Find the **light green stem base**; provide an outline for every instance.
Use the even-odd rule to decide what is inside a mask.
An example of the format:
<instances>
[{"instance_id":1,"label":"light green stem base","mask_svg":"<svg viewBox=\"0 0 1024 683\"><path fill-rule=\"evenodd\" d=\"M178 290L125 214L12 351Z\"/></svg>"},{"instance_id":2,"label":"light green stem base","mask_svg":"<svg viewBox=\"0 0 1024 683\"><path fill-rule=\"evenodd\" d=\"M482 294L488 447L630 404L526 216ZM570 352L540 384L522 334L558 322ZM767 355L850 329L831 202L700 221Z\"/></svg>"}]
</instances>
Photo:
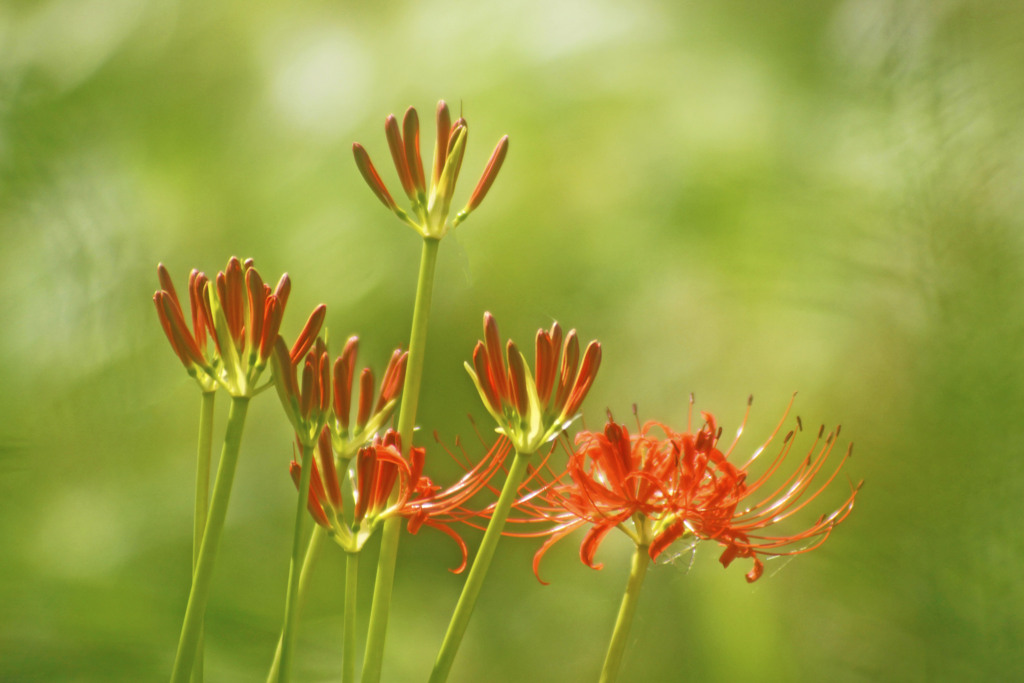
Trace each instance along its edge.
<instances>
[{"instance_id":1,"label":"light green stem base","mask_svg":"<svg viewBox=\"0 0 1024 683\"><path fill-rule=\"evenodd\" d=\"M203 534L207 520L209 505L210 481L214 412L216 391L204 391L201 395L200 415L198 433L194 521L192 570L194 574L198 562ZM201 621L196 650L196 655L191 674L191 683L204 683L204 628Z\"/></svg>"},{"instance_id":2,"label":"light green stem base","mask_svg":"<svg viewBox=\"0 0 1024 683\"><path fill-rule=\"evenodd\" d=\"M632 560L631 569L609 646L606 655L600 677L600 683L611 683L616 680L618 674L636 609L641 588L651 561L649 554L649 547L645 545L637 545Z\"/></svg>"},{"instance_id":3,"label":"light green stem base","mask_svg":"<svg viewBox=\"0 0 1024 683\"><path fill-rule=\"evenodd\" d=\"M313 530L303 561L299 579L298 594L295 605L296 611L300 613L307 593L313 566L318 558L323 539L327 537L326 531L318 525ZM279 636L277 643L273 660L267 678L267 683L277 683L280 674L283 643L283 627L282 632Z\"/></svg>"},{"instance_id":4,"label":"light green stem base","mask_svg":"<svg viewBox=\"0 0 1024 683\"><path fill-rule=\"evenodd\" d=\"M404 450L411 448L422 378L428 319L431 305L432 290L439 240L425 237L423 244L410 339L407 369L399 411L398 428ZM380 679L393 584L402 519L395 517L386 521L383 527L366 643L361 683L378 683Z\"/></svg>"},{"instance_id":5,"label":"light green stem base","mask_svg":"<svg viewBox=\"0 0 1024 683\"><path fill-rule=\"evenodd\" d=\"M171 678L171 683L185 683L189 678L195 658L213 573L213 569L227 511L241 444L241 439L249 402L249 397L233 397L230 405L227 426L207 521L195 570Z\"/></svg>"},{"instance_id":6,"label":"light green stem base","mask_svg":"<svg viewBox=\"0 0 1024 683\"><path fill-rule=\"evenodd\" d=\"M472 614L477 599L509 513L523 478L530 455L516 454L475 559L473 563L436 659L429 681L433 683L440 683L447 680L456 654Z\"/></svg>"},{"instance_id":7,"label":"light green stem base","mask_svg":"<svg viewBox=\"0 0 1024 683\"><path fill-rule=\"evenodd\" d=\"M342 679L343 683L354 683L356 667L356 628L357 606L357 593L359 558L359 553L347 553L346 560L345 603L344 609L343 634L343 658Z\"/></svg>"},{"instance_id":8,"label":"light green stem base","mask_svg":"<svg viewBox=\"0 0 1024 683\"><path fill-rule=\"evenodd\" d=\"M307 508L312 466L312 457L314 448L313 444L303 444L301 456L301 469L297 500L291 559L289 567L288 589L285 604L285 616L281 642L280 674L278 680L282 683L286 683L290 677L291 662L298 622L298 598L303 539L308 515Z\"/></svg>"}]
</instances>

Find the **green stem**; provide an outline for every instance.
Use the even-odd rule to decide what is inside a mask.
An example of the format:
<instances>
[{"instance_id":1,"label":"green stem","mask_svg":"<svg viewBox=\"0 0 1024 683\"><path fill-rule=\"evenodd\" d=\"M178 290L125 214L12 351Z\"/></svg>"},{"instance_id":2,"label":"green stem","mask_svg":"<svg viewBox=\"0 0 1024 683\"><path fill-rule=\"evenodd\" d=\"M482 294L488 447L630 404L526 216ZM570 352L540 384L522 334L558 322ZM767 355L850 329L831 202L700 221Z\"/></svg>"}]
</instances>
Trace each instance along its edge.
<instances>
[{"instance_id":1,"label":"green stem","mask_svg":"<svg viewBox=\"0 0 1024 683\"><path fill-rule=\"evenodd\" d=\"M171 678L171 683L184 683L189 677L194 662L213 573L213 569L226 515L240 448L243 430L250 397L232 397L225 436L205 529L191 587Z\"/></svg>"},{"instance_id":2,"label":"green stem","mask_svg":"<svg viewBox=\"0 0 1024 683\"><path fill-rule=\"evenodd\" d=\"M646 573L651 562L649 554L649 547L645 545L637 545L632 559L631 570L600 676L599 683L612 683L617 677L637 605L639 595Z\"/></svg>"},{"instance_id":3,"label":"green stem","mask_svg":"<svg viewBox=\"0 0 1024 683\"><path fill-rule=\"evenodd\" d=\"M429 679L430 683L440 683L447 680L456 654L467 627L497 545L526 470L526 466L531 454L524 455L517 452L472 566L450 622Z\"/></svg>"},{"instance_id":4,"label":"green stem","mask_svg":"<svg viewBox=\"0 0 1024 683\"><path fill-rule=\"evenodd\" d=\"M342 679L343 683L354 683L355 679L356 637L357 595L359 553L346 553L346 571L343 642L343 662Z\"/></svg>"},{"instance_id":5,"label":"green stem","mask_svg":"<svg viewBox=\"0 0 1024 683\"><path fill-rule=\"evenodd\" d=\"M312 572L312 567L318 556L322 541L327 535L325 528L317 525L314 529L307 547L300 574L299 581L298 594L295 604L295 611L300 612L306 595ZM277 683L280 673L284 634L282 626L282 632L279 636L273 660L267 678L267 683Z\"/></svg>"},{"instance_id":6,"label":"green stem","mask_svg":"<svg viewBox=\"0 0 1024 683\"><path fill-rule=\"evenodd\" d=\"M406 373L398 419L398 429L404 450L411 448L422 377L427 328L431 304L432 290L439 240L431 238L424 238L413 316ZM384 523L369 621L361 683L376 683L380 680L384 646L389 615L398 545L402 521L401 517L392 517Z\"/></svg>"},{"instance_id":7,"label":"green stem","mask_svg":"<svg viewBox=\"0 0 1024 683\"><path fill-rule=\"evenodd\" d=\"M194 574L198 562L203 533L208 517L214 412L216 391L202 391L201 399L197 453L195 504L193 538L193 554L192 569ZM200 622L196 654L191 676L191 683L203 683L204 675L204 627Z\"/></svg>"},{"instance_id":8,"label":"green stem","mask_svg":"<svg viewBox=\"0 0 1024 683\"><path fill-rule=\"evenodd\" d=\"M302 444L300 478L299 482L291 559L289 568L288 589L285 605L285 617L282 638L279 683L286 683L289 677L298 621L298 589L299 589L302 548L306 520L309 515L307 510L314 444Z\"/></svg>"}]
</instances>

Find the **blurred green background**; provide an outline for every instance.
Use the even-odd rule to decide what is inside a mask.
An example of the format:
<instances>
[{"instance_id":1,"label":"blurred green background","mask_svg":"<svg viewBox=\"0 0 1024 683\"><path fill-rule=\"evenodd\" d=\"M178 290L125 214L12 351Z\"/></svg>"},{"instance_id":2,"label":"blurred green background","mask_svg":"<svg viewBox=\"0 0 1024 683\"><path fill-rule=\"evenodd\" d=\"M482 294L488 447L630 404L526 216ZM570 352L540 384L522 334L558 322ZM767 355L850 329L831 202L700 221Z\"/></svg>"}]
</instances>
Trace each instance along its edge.
<instances>
[{"instance_id":1,"label":"blurred green background","mask_svg":"<svg viewBox=\"0 0 1024 683\"><path fill-rule=\"evenodd\" d=\"M804 423L843 424L843 438L857 444L848 475L867 480L854 514L821 550L767 567L765 579L748 586L742 561L723 571L714 546L654 568L644 588L623 681L989 681L1024 677L1024 352L1024 86L1024 8L1013 2L857 0L773 3L648 0L473 2L209 2L162 0L8 0L0 8L0 679L7 681L151 681L169 675L188 589L197 391L168 347L151 305L159 261L182 283L192 266L215 273L232 254L254 258L266 280L288 270L295 283L283 332L291 338L315 303L326 302L334 353L352 332L363 338L362 360L380 369L393 347L406 344L420 240L385 211L362 182L351 160L351 142L363 141L396 192L382 128L385 115L415 104L427 122L439 97L469 119L471 135L457 203L464 201L500 134L512 138L507 163L483 207L442 244L420 415L422 444L471 433L466 413L485 417L464 370L486 309L495 313L504 334L525 343L554 319L604 343L604 365L586 406L587 424L601 425L605 410L683 424L689 391L732 432L751 392L757 399L743 445L752 450L795 392ZM596 678L628 570L629 542L614 533L598 553L605 570L590 571L578 561L578 539L563 541L545 559L546 588L529 571L536 542L511 540L502 545L452 676L456 681L576 681ZM208 613L207 681L263 681L282 615L294 490L285 472L292 439L273 393L253 406ZM384 680L424 681L462 582L446 570L458 561L451 541L429 530L402 542ZM328 552L319 566L300 635L296 681L336 681L340 671L342 553ZM452 473L446 455L432 447L431 474ZM362 562L364 588L372 584L373 559Z\"/></svg>"}]
</instances>

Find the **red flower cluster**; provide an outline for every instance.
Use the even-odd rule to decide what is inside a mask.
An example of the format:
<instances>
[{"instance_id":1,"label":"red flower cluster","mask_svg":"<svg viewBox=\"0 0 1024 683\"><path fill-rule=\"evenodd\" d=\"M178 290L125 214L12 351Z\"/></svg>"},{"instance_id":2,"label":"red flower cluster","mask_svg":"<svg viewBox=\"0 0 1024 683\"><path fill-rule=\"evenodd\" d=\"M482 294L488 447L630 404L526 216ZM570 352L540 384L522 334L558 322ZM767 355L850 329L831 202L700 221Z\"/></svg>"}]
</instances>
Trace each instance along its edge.
<instances>
[{"instance_id":1,"label":"red flower cluster","mask_svg":"<svg viewBox=\"0 0 1024 683\"><path fill-rule=\"evenodd\" d=\"M272 363L278 395L301 444L308 447L316 441L330 408L330 384L329 355L322 339L317 336L304 359L301 353L304 345L301 336L296 346L299 355L292 355L287 348L283 339L279 337L274 348ZM297 376L300 365L302 369L300 382Z\"/></svg>"},{"instance_id":2,"label":"red flower cluster","mask_svg":"<svg viewBox=\"0 0 1024 683\"><path fill-rule=\"evenodd\" d=\"M331 429L333 447L341 459L348 460L380 430L393 413L404 384L408 353L397 349L392 353L380 383L379 395L375 402L374 375L370 368L363 368L359 373L355 420L352 420L353 394L359 338L351 335L333 366L333 409L334 419L327 421Z\"/></svg>"},{"instance_id":3,"label":"red flower cluster","mask_svg":"<svg viewBox=\"0 0 1024 683\"><path fill-rule=\"evenodd\" d=\"M235 396L250 396L255 390L255 383L273 353L291 286L288 274L283 275L274 290L265 284L250 258L244 262L233 256L224 271L219 272L213 282L201 271L191 270L188 286L192 325L190 330L168 271L162 264L158 265L158 277L161 289L154 294L154 301L161 324L175 353L204 391L212 391L219 385ZM326 310L321 305L311 315L291 354L296 360L308 351L319 331ZM207 343L212 338L213 348Z\"/></svg>"},{"instance_id":4,"label":"red flower cluster","mask_svg":"<svg viewBox=\"0 0 1024 683\"><path fill-rule=\"evenodd\" d=\"M356 457L353 471L344 469L339 473L332 447L330 431L325 427L319 440L310 480L308 507L314 519L348 552L359 552L370 536L386 519L397 516L408 518L408 530L415 534L423 525L438 529L455 540L462 552L462 562L452 572L459 573L465 568L468 554L464 541L450 526L453 522L464 521L476 514L464 506L470 499L485 487L502 465L511 448L507 439L499 439L485 456L456 483L447 489L437 486L423 472L425 449L413 446L404 457L398 433L391 429L371 444L360 449ZM293 460L289 470L297 487L300 481L301 465ZM347 479L352 510L347 512L341 485Z\"/></svg>"},{"instance_id":5,"label":"red flower cluster","mask_svg":"<svg viewBox=\"0 0 1024 683\"><path fill-rule=\"evenodd\" d=\"M324 307L320 306L310 319L316 326L307 325L290 351L279 337L272 356L273 366L279 398L296 432L300 444L311 447L316 443L325 424L330 428L334 448L341 460L348 460L378 432L392 415L404 381L407 353L397 349L393 352L381 382L379 398L375 401L374 374L368 367L360 371L355 422L352 421L353 389L359 340L356 336L350 337L332 368L325 343L318 337L314 340L311 336L319 332Z\"/></svg>"},{"instance_id":6,"label":"red flower cluster","mask_svg":"<svg viewBox=\"0 0 1024 683\"><path fill-rule=\"evenodd\" d=\"M393 162L403 188L411 203L411 213L400 208L383 182L364 147L354 142L353 151L357 167L368 185L380 201L401 220L426 238L441 239L480 205L494 181L502 165L508 149L508 136L503 136L499 141L474 191L466 205L450 222L448 218L455 185L461 168L468 135L468 123L461 117L452 123L447 104L443 100L438 103L436 116L437 130L430 188L427 187L420 151L420 130L418 112L411 106L405 113L400 131L395 115L386 117L385 132Z\"/></svg>"},{"instance_id":7,"label":"red flower cluster","mask_svg":"<svg viewBox=\"0 0 1024 683\"><path fill-rule=\"evenodd\" d=\"M575 330L571 330L563 341L562 329L556 321L550 331L540 329L536 335L535 370L532 374L525 358L513 341L507 341L504 354L495 319L489 312L484 314L484 341L478 341L473 353L473 364L464 364L485 406L499 426L498 430L510 439L519 454L532 454L568 426L575 416L592 385L601 363L601 345L595 341L590 341L580 361L580 344Z\"/></svg>"},{"instance_id":8,"label":"red flower cluster","mask_svg":"<svg viewBox=\"0 0 1024 683\"><path fill-rule=\"evenodd\" d=\"M516 535L551 535L534 557L535 574L543 555L556 542L579 527L591 526L581 544L581 560L597 570L593 557L609 530L619 527L654 558L679 539L713 540L726 548L719 559L725 567L738 557L752 558L754 567L745 576L751 583L763 573L763 556L800 554L819 546L850 512L861 484L854 485L846 501L832 513L821 517L805 529L789 536L766 533L769 528L799 512L831 483L851 454L852 445L828 476L819 476L835 445L839 429L825 436L823 427L798 467L779 484L771 485L794 445L795 432L787 433L775 458L763 474L750 482L748 468L778 434L782 422L748 462L738 467L729 461L740 435L724 453L717 447L721 433L713 415L703 412L704 424L699 430L676 433L661 423L647 422L632 436L626 427L609 420L603 432L580 432L565 475L539 491L521 498L518 506L531 522L557 523L543 532Z\"/></svg>"}]
</instances>

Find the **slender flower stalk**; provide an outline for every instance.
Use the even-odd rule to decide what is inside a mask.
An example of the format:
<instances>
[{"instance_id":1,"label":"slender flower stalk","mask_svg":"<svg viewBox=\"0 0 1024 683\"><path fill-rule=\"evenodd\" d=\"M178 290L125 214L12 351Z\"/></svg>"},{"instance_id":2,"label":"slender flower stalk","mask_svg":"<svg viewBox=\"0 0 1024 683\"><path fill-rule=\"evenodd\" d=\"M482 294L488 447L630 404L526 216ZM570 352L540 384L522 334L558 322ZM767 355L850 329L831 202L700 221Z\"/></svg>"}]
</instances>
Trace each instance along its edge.
<instances>
[{"instance_id":1,"label":"slender flower stalk","mask_svg":"<svg viewBox=\"0 0 1024 683\"><path fill-rule=\"evenodd\" d=\"M432 287L440 239L424 238L410 336L408 367L406 372L398 418L398 432L403 443L411 443L414 429L423 372L427 327L432 297ZM385 522L382 534L367 634L361 679L362 683L376 683L380 680L401 526L399 519L395 518Z\"/></svg>"},{"instance_id":2,"label":"slender flower stalk","mask_svg":"<svg viewBox=\"0 0 1024 683\"><path fill-rule=\"evenodd\" d=\"M499 142L467 205L452 220L448 219L455 185L460 172L468 136L468 124L461 116L453 125L447 103L439 101L436 112L436 136L429 191L420 152L420 126L417 111L411 107L405 112L400 130L396 116L390 115L385 120L385 134L394 165L403 189L411 203L411 213L399 207L379 175L364 147L354 142L353 151L357 167L375 196L403 222L424 238L410 336L408 371L405 380L398 420L398 430L403 443L411 446L418 404L437 250L441 239L480 205L493 183L507 155L508 137L504 136ZM400 530L398 519L386 523L383 530L368 631L362 678L363 683L377 683L380 679Z\"/></svg>"},{"instance_id":3,"label":"slender flower stalk","mask_svg":"<svg viewBox=\"0 0 1024 683\"><path fill-rule=\"evenodd\" d=\"M192 582L171 678L171 683L183 683L189 679L196 654L217 551L226 515L240 448L243 429L250 399L246 396L232 396L226 432L201 547Z\"/></svg>"},{"instance_id":4,"label":"slender flower stalk","mask_svg":"<svg viewBox=\"0 0 1024 683\"><path fill-rule=\"evenodd\" d=\"M307 593L312 573L312 568L318 557L327 532L317 524L314 528L304 556L300 573L298 593L295 602L295 610L300 613L304 599ZM279 636L275 650L274 657L267 678L268 683L277 683L280 676L284 634L283 629Z\"/></svg>"},{"instance_id":5,"label":"slender flower stalk","mask_svg":"<svg viewBox=\"0 0 1024 683\"><path fill-rule=\"evenodd\" d=\"M342 654L343 658L342 683L354 683L356 667L356 637L359 553L346 553L345 605L344 609Z\"/></svg>"},{"instance_id":6,"label":"slender flower stalk","mask_svg":"<svg viewBox=\"0 0 1024 683\"><path fill-rule=\"evenodd\" d=\"M213 423L216 393L212 390L202 392L201 399L197 453L195 504L193 535L193 560L192 570L194 574L198 562L204 529L208 517L212 450ZM204 646L203 627L201 623L198 638L196 659L193 666L191 679L192 683L203 683L204 675Z\"/></svg>"},{"instance_id":7,"label":"slender flower stalk","mask_svg":"<svg viewBox=\"0 0 1024 683\"><path fill-rule=\"evenodd\" d=\"M281 650L278 682L285 683L290 679L292 654L294 650L299 611L299 597L298 592L301 569L302 547L305 531L304 495L299 494L297 498L297 508L295 516L291 557L289 565L288 586L286 596L284 622L281 639ZM310 466L314 447L304 444L301 450L301 461L305 469L303 477L299 482L299 491L304 490L302 485L308 486Z\"/></svg>"},{"instance_id":8,"label":"slender flower stalk","mask_svg":"<svg viewBox=\"0 0 1024 683\"><path fill-rule=\"evenodd\" d=\"M439 683L447 679L471 616L498 543L532 456L571 422L591 387L600 365L601 347L596 341L589 343L580 365L578 339L574 330L567 335L563 345L561 329L556 322L550 331L540 330L537 335L535 373L529 372L526 360L511 340L506 344L504 357L496 323L491 313L484 313L484 341L478 342L473 353L473 365L466 363L466 367L485 405L498 424L497 430L510 440L516 454L482 540L438 653L430 678L431 683Z\"/></svg>"},{"instance_id":9,"label":"slender flower stalk","mask_svg":"<svg viewBox=\"0 0 1024 683\"><path fill-rule=\"evenodd\" d=\"M651 562L648 546L636 545L634 552L629 576L599 679L599 683L613 683L617 678L631 627L638 603L639 594Z\"/></svg>"},{"instance_id":10,"label":"slender flower stalk","mask_svg":"<svg viewBox=\"0 0 1024 683\"><path fill-rule=\"evenodd\" d=\"M429 679L430 683L436 683L447 680L457 652L468 625L511 507L515 499L518 488L523 479L531 454L524 455L517 452L486 530L443 639Z\"/></svg>"}]
</instances>

